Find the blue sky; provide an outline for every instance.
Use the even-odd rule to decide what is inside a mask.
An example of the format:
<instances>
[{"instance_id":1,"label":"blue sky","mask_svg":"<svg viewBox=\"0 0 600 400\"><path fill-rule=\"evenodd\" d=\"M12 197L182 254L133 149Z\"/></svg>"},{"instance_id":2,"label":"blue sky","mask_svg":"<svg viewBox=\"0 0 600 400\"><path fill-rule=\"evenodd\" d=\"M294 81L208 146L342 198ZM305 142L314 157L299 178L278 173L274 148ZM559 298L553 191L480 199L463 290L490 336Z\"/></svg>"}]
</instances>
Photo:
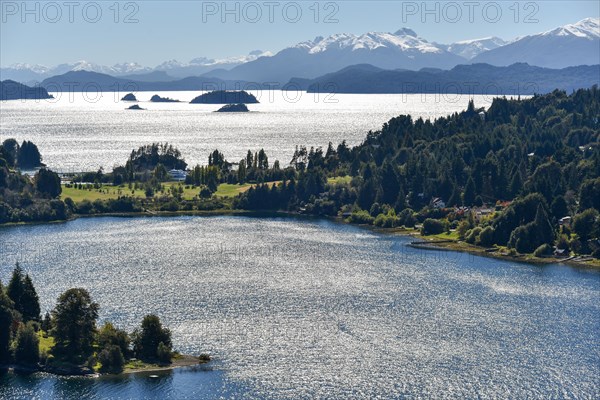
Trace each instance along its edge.
<instances>
[{"instance_id":1,"label":"blue sky","mask_svg":"<svg viewBox=\"0 0 600 400\"><path fill-rule=\"evenodd\" d=\"M128 2L102 1L73 1L68 5L62 0L54 2L25 2L0 0L0 66L21 62L51 65L82 60L108 65L134 61L146 66L153 66L166 60L175 59L186 62L197 57L219 58L246 54L257 49L275 52L290 45L322 35L344 32L358 34L370 31L393 32L402 27L410 27L427 40L445 43L488 36L497 36L507 39L543 31L589 17L600 17L600 1L538 1L534 2L490 1L423 2L419 1L341 1L332 2L290 1L223 2L219 1L137 1Z\"/></svg>"}]
</instances>

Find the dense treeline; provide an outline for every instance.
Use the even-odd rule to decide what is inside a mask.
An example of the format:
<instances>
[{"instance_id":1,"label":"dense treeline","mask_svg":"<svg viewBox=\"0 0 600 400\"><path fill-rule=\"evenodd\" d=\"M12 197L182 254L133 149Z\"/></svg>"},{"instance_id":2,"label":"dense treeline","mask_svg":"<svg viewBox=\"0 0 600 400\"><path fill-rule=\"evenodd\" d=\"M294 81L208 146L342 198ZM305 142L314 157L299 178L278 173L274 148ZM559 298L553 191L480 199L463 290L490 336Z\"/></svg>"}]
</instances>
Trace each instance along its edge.
<instances>
[{"instance_id":1,"label":"dense treeline","mask_svg":"<svg viewBox=\"0 0 600 400\"><path fill-rule=\"evenodd\" d=\"M144 317L140 326L130 333L117 328L110 322L105 322L103 326L97 327L99 305L93 301L88 291L81 288L73 288L66 291L58 297L55 308L41 317L39 299L31 279L17 263L6 289L0 281L0 365L15 364L19 366L69 374L95 371L116 373L122 371L127 361L134 357L145 362L165 364L170 363L173 355L170 331L162 325L158 316L150 314ZM45 346L39 345L42 340Z\"/></svg>"},{"instance_id":2,"label":"dense treeline","mask_svg":"<svg viewBox=\"0 0 600 400\"><path fill-rule=\"evenodd\" d=\"M377 132L369 132L364 143L350 150L343 142L336 149L330 144L327 150L298 148L291 162L297 172L296 178L274 188L260 186L241 195L235 204L240 208L302 209L312 213L333 215L342 212L353 212L350 221L388 226L413 225L415 217L422 222L431 217L439 221L444 230L463 222L460 231L462 238L470 236L475 244L508 246L529 253L544 245L558 245L568 250L570 241L574 250L588 252L598 247L593 239L598 237L598 214L600 198L600 91L596 88L580 90L570 95L559 91L525 100L496 99L487 111L476 109L472 101L466 111L432 121L402 116L392 119ZM473 209L485 206L499 209L485 218L472 218ZM353 178L348 184L326 185L326 177L349 175ZM574 215L573 222L558 229L560 218ZM587 216L588 226L582 232L581 215Z\"/></svg>"},{"instance_id":3,"label":"dense treeline","mask_svg":"<svg viewBox=\"0 0 600 400\"><path fill-rule=\"evenodd\" d=\"M17 222L63 220L67 218L68 211L63 202L57 199L61 192L60 179L58 175L42 166L41 161L41 156L36 145L30 142L24 141L20 147L14 139L7 139L0 146L0 223ZM17 167L23 169L41 167L32 178L15 171Z\"/></svg>"}]
</instances>

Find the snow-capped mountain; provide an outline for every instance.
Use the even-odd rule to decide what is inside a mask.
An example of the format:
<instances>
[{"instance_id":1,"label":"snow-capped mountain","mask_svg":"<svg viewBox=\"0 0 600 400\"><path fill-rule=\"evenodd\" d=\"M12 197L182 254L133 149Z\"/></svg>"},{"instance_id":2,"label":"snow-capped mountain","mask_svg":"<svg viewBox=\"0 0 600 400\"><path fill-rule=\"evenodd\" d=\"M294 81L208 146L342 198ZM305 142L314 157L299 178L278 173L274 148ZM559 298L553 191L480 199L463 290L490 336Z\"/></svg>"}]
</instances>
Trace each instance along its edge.
<instances>
[{"instance_id":1,"label":"snow-capped mountain","mask_svg":"<svg viewBox=\"0 0 600 400\"><path fill-rule=\"evenodd\" d=\"M563 26L540 34L542 36L556 36L577 37L591 40L600 38L600 18L587 18L576 23Z\"/></svg>"},{"instance_id":2,"label":"snow-capped mountain","mask_svg":"<svg viewBox=\"0 0 600 400\"><path fill-rule=\"evenodd\" d=\"M125 76L138 76L143 75L152 76L151 73L159 71L167 72L169 77L178 78L199 75L214 69L229 69L246 62L253 61L260 57L267 57L273 55L269 52L264 52L256 49L247 55L221 59L214 59L203 57L194 58L188 64L174 60L169 60L162 63L153 68L143 66L135 62L125 62L116 64L112 66L106 66L82 60L72 63L65 63L52 67L47 67L42 65L20 64L15 64L5 68L0 68L0 80L9 79L24 83L33 84L55 75L61 75L70 71L86 71L106 74L118 77Z\"/></svg>"},{"instance_id":3,"label":"snow-capped mountain","mask_svg":"<svg viewBox=\"0 0 600 400\"><path fill-rule=\"evenodd\" d=\"M40 65L16 64L0 69L0 80L9 79L25 83L32 83L39 82L48 77L63 74L70 71L86 71L102 73L117 76L132 74L139 74L152 71L151 68L144 67L137 63L122 63L111 66L104 66L83 60L73 63L65 63L52 67L48 67Z\"/></svg>"},{"instance_id":4,"label":"snow-capped mountain","mask_svg":"<svg viewBox=\"0 0 600 400\"><path fill-rule=\"evenodd\" d=\"M293 77L312 78L336 71L349 65L367 64L386 69L419 69L424 67L449 68L467 61L463 58L447 51L443 48L420 37L414 31L405 28L393 33L371 32L360 35L343 33L301 42L285 49L270 57L262 57L254 61L245 63L228 71L219 71L211 75L225 79L236 79L261 82L278 82L283 84Z\"/></svg>"},{"instance_id":5,"label":"snow-capped mountain","mask_svg":"<svg viewBox=\"0 0 600 400\"><path fill-rule=\"evenodd\" d=\"M509 43L498 37L487 37L485 38L477 39L460 41L447 45L439 45L448 51L469 60L482 53L505 45Z\"/></svg>"},{"instance_id":6,"label":"snow-capped mountain","mask_svg":"<svg viewBox=\"0 0 600 400\"><path fill-rule=\"evenodd\" d=\"M567 25L545 32L518 38L504 46L482 53L472 59L472 62L487 63L500 66L504 66L519 62L525 62L531 65L553 68L561 68L578 65L591 65L600 64L600 18L588 18L573 24Z\"/></svg>"},{"instance_id":7,"label":"snow-capped mountain","mask_svg":"<svg viewBox=\"0 0 600 400\"><path fill-rule=\"evenodd\" d=\"M238 65L255 60L260 57L267 57L272 55L272 53L259 50L255 50L246 55L220 59L215 59L204 57L193 58L189 63L180 62L176 60L172 60L166 61L160 64L153 69L155 71L165 71L172 77L181 78L200 75L215 69L230 69Z\"/></svg>"},{"instance_id":8,"label":"snow-capped mountain","mask_svg":"<svg viewBox=\"0 0 600 400\"><path fill-rule=\"evenodd\" d=\"M416 51L422 53L432 52L433 53L440 53L444 50L439 46L430 43L423 39L418 37L416 33L409 29L405 28L393 33L379 33L371 32L358 36L350 34L335 34L326 38L318 37L311 41L302 42L293 47L307 50L309 54L315 54L330 51L351 50L349 51L366 50L375 50L381 48L397 49L403 51Z\"/></svg>"},{"instance_id":9,"label":"snow-capped mountain","mask_svg":"<svg viewBox=\"0 0 600 400\"><path fill-rule=\"evenodd\" d=\"M49 68L45 66L37 64L18 63L10 66L9 68L16 70L23 71L30 71L34 73L42 74L48 72Z\"/></svg>"}]
</instances>

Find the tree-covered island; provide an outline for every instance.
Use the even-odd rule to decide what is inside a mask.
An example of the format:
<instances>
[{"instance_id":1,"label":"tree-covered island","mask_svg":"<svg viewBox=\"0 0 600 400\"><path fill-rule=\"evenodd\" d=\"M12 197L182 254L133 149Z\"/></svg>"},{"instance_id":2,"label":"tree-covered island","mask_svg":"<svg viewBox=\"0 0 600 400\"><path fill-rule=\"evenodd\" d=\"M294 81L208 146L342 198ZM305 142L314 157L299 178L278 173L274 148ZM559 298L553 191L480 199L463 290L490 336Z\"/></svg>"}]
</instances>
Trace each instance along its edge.
<instances>
[{"instance_id":1,"label":"tree-covered island","mask_svg":"<svg viewBox=\"0 0 600 400\"><path fill-rule=\"evenodd\" d=\"M431 121L404 115L391 119L378 132L369 132L361 145L351 148L343 142L336 146L330 143L327 149L297 147L290 163L271 162L264 150L248 152L245 158L231 163L217 149L209 155L207 165L188 166L179 150L168 144L150 144L133 151L124 165L117 166L109 173L100 170L69 177L69 182L62 184L59 176L44 167L31 179L21 174L14 144L4 142L0 150L0 223L64 220L73 216L113 213L221 213L241 211L278 211L340 218L348 222L418 234L446 242L450 247L504 257L568 259L575 258L597 265L600 257L600 91L594 87L567 94L560 91L524 100L495 99L488 110L477 109L472 101L465 111Z\"/></svg>"}]
</instances>

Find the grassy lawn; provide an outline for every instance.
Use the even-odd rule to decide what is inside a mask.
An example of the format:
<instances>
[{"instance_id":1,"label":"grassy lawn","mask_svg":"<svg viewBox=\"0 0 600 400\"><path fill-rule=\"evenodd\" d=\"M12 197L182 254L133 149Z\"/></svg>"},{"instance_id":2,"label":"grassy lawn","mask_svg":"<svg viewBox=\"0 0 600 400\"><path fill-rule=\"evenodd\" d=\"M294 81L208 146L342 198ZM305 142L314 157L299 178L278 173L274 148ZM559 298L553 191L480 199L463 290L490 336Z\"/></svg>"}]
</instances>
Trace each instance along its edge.
<instances>
[{"instance_id":1,"label":"grassy lawn","mask_svg":"<svg viewBox=\"0 0 600 400\"><path fill-rule=\"evenodd\" d=\"M459 240L458 232L456 231L450 231L449 233L445 233L433 235L430 235L425 237L430 238L438 240Z\"/></svg>"},{"instance_id":2,"label":"grassy lawn","mask_svg":"<svg viewBox=\"0 0 600 400\"><path fill-rule=\"evenodd\" d=\"M54 338L50 336L46 337L43 336L43 334L42 330L39 330L37 334L38 334L39 342L39 347L40 353L49 352L55 344Z\"/></svg>"},{"instance_id":3,"label":"grassy lawn","mask_svg":"<svg viewBox=\"0 0 600 400\"><path fill-rule=\"evenodd\" d=\"M240 185L236 184L220 184L217 189L215 194L219 197L234 197L241 193L247 191L252 185L248 184L244 184Z\"/></svg>"},{"instance_id":4,"label":"grassy lawn","mask_svg":"<svg viewBox=\"0 0 600 400\"><path fill-rule=\"evenodd\" d=\"M86 200L93 202L98 199L102 200L115 199L121 196L132 196L138 198L145 198L145 193L143 189L131 190L125 185L118 186L104 185L100 189L88 188L79 189L75 187L67 187L63 185L62 189L61 198L63 200L70 197L76 203ZM220 184L215 194L219 197L233 197L248 190L253 185L247 183L242 185L232 184ZM164 188L164 193L155 193L155 197L164 194L169 194L171 186L177 186L181 185L183 188L183 199L190 200L197 196L199 192L199 188L185 185L177 182L167 182L163 184ZM270 182L270 186L279 182Z\"/></svg>"},{"instance_id":5,"label":"grassy lawn","mask_svg":"<svg viewBox=\"0 0 600 400\"><path fill-rule=\"evenodd\" d=\"M347 184L351 182L352 178L351 176L347 175L346 176L342 176L330 178L328 178L328 183L333 185L334 184Z\"/></svg>"},{"instance_id":6,"label":"grassy lawn","mask_svg":"<svg viewBox=\"0 0 600 400\"><path fill-rule=\"evenodd\" d=\"M80 202L84 200L94 201L98 199L105 200L118 198L121 195L125 195L132 196L131 190L130 190L125 186L113 187L115 186L103 186L99 189L80 189L73 187L67 187L63 185L62 189L61 198L63 200L69 197L76 202ZM134 197L145 197L144 190L135 190L133 194Z\"/></svg>"}]
</instances>

